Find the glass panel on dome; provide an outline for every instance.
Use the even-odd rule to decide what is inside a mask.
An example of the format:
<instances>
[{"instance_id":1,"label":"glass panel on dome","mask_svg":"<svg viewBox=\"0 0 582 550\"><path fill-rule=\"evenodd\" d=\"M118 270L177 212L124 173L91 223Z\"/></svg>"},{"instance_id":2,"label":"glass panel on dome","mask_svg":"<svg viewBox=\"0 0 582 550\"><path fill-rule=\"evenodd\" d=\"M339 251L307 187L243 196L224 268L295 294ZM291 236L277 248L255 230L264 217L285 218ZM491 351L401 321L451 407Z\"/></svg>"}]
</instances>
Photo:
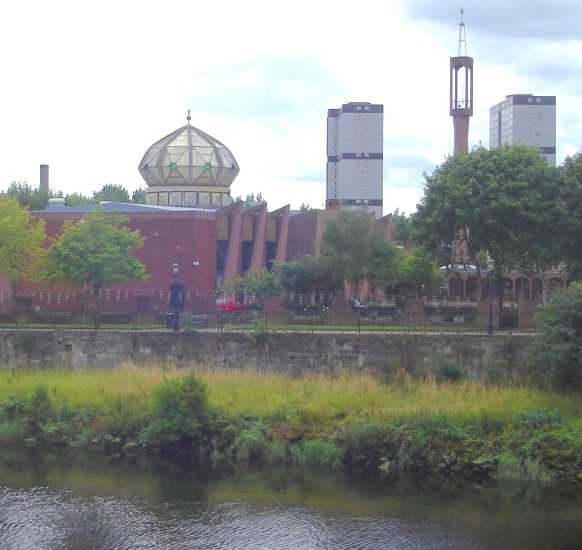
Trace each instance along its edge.
<instances>
[{"instance_id":1,"label":"glass panel on dome","mask_svg":"<svg viewBox=\"0 0 582 550\"><path fill-rule=\"evenodd\" d=\"M210 173L208 172L202 172L198 178L197 177L196 184L199 185L213 185L213 180Z\"/></svg>"},{"instance_id":2,"label":"glass panel on dome","mask_svg":"<svg viewBox=\"0 0 582 550\"><path fill-rule=\"evenodd\" d=\"M188 166L182 166L176 171L180 178L182 183L190 183L188 182L189 174L189 170Z\"/></svg>"},{"instance_id":3,"label":"glass panel on dome","mask_svg":"<svg viewBox=\"0 0 582 550\"><path fill-rule=\"evenodd\" d=\"M158 193L158 204L162 206L167 206L168 204L168 193L166 192L162 192Z\"/></svg>"},{"instance_id":4,"label":"glass panel on dome","mask_svg":"<svg viewBox=\"0 0 582 550\"><path fill-rule=\"evenodd\" d=\"M186 131L178 135L169 143L168 144L169 147L188 147L188 136Z\"/></svg>"},{"instance_id":5,"label":"glass panel on dome","mask_svg":"<svg viewBox=\"0 0 582 550\"><path fill-rule=\"evenodd\" d=\"M205 192L201 192L200 194L199 192L199 205L202 206L210 206L211 204L210 197L210 193Z\"/></svg>"},{"instance_id":6,"label":"glass panel on dome","mask_svg":"<svg viewBox=\"0 0 582 550\"><path fill-rule=\"evenodd\" d=\"M194 133L192 133L192 146L195 147L208 147L212 145L202 136L198 134Z\"/></svg>"},{"instance_id":7,"label":"glass panel on dome","mask_svg":"<svg viewBox=\"0 0 582 550\"><path fill-rule=\"evenodd\" d=\"M220 157L225 167L231 168L234 164L234 161L228 150L221 148L219 151Z\"/></svg>"},{"instance_id":8,"label":"glass panel on dome","mask_svg":"<svg viewBox=\"0 0 582 550\"><path fill-rule=\"evenodd\" d=\"M159 151L150 149L146 154L143 159L142 162L142 166L147 163L151 168L151 166L155 166Z\"/></svg>"},{"instance_id":9,"label":"glass panel on dome","mask_svg":"<svg viewBox=\"0 0 582 550\"><path fill-rule=\"evenodd\" d=\"M158 198L157 193L154 193L146 192L145 199L145 203L148 205L156 205L159 203L157 202Z\"/></svg>"},{"instance_id":10,"label":"glass panel on dome","mask_svg":"<svg viewBox=\"0 0 582 550\"><path fill-rule=\"evenodd\" d=\"M197 182L200 177L203 173L202 167L198 166L193 166L191 175L193 184Z\"/></svg>"},{"instance_id":11,"label":"glass panel on dome","mask_svg":"<svg viewBox=\"0 0 582 550\"><path fill-rule=\"evenodd\" d=\"M189 161L188 149L180 147L169 147L167 150L167 157L170 162L168 164L175 163L181 165L188 165Z\"/></svg>"},{"instance_id":12,"label":"glass panel on dome","mask_svg":"<svg viewBox=\"0 0 582 550\"><path fill-rule=\"evenodd\" d=\"M192 161L193 165L203 165L207 162L212 162L212 148L198 148L193 150Z\"/></svg>"}]
</instances>

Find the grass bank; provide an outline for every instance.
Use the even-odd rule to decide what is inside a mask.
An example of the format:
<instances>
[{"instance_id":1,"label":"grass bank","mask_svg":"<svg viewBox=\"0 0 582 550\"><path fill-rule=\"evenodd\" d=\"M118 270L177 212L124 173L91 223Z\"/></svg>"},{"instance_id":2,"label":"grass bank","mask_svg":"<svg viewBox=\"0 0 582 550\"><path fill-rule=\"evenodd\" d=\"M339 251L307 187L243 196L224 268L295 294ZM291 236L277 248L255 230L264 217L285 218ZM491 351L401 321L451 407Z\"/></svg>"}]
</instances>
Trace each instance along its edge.
<instances>
[{"instance_id":1,"label":"grass bank","mask_svg":"<svg viewBox=\"0 0 582 550\"><path fill-rule=\"evenodd\" d=\"M408 471L485 479L493 477L555 479L582 486L582 395L552 392L523 385L485 385L462 380L454 383L411 379L403 373L387 384L365 375L348 375L335 378L320 376L296 378L248 370L198 371L195 378L168 365L145 369L127 365L114 370L74 372L55 370L32 371L20 370L0 371L0 443L21 442L38 446L60 445L116 454L162 454L186 458L221 460L249 459L325 464L391 472Z\"/></svg>"}]
</instances>

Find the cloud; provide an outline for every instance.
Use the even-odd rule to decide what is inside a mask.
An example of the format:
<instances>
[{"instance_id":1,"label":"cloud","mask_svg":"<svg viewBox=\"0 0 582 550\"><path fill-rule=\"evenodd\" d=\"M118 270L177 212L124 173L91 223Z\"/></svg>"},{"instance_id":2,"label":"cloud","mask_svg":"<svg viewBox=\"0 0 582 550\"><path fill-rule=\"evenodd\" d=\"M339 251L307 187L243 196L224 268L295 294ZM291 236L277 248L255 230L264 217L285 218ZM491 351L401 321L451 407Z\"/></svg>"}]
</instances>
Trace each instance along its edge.
<instances>
[{"instance_id":1,"label":"cloud","mask_svg":"<svg viewBox=\"0 0 582 550\"><path fill-rule=\"evenodd\" d=\"M475 39L469 37L511 37L516 47L518 39L552 40L563 41L579 38L582 25L582 11L578 0L553 0L551 4L544 0L529 0L525 2L509 2L505 0L490 0L486 2L474 0L462 2L468 41ZM423 22L458 27L460 17L458 0L408 0L402 3L404 15Z\"/></svg>"},{"instance_id":2,"label":"cloud","mask_svg":"<svg viewBox=\"0 0 582 550\"><path fill-rule=\"evenodd\" d=\"M311 56L261 56L223 64L196 72L193 76L185 96L197 110L209 113L218 113L231 116L243 121L250 121L259 125L277 125L278 129L308 123L317 118L325 117L327 100L332 95L342 91L343 85L324 63Z\"/></svg>"}]
</instances>

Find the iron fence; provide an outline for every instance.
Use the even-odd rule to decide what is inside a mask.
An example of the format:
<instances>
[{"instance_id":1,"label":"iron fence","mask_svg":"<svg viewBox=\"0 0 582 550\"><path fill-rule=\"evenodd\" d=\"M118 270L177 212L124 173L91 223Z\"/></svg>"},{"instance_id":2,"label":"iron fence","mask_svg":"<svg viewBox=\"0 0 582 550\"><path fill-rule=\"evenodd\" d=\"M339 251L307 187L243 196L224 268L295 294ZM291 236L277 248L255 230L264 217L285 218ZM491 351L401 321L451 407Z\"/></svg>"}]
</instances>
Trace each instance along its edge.
<instances>
[{"instance_id":1,"label":"iron fence","mask_svg":"<svg viewBox=\"0 0 582 550\"><path fill-rule=\"evenodd\" d=\"M422 311L409 312L394 307L376 311L333 311L329 309L282 310L276 311L247 310L241 311L190 311L172 311L167 309L147 311L103 311L98 313L94 310L76 311L49 309L26 311L0 311L0 329L86 329L148 331L174 331L191 332L204 331L260 333L283 332L303 332L388 333L393 332L416 333L524 333L537 331L535 315L532 311L521 312L516 309L504 310L501 314L477 311L465 308L426 308Z\"/></svg>"}]
</instances>

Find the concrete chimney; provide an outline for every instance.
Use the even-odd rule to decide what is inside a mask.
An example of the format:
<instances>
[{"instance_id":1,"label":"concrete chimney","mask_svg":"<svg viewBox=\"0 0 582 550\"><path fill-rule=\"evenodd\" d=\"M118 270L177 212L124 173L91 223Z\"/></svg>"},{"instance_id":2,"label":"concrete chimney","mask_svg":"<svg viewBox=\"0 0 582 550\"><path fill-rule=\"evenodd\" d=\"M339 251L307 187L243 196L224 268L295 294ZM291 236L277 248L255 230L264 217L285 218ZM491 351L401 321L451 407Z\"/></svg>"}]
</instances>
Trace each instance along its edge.
<instances>
[{"instance_id":1,"label":"concrete chimney","mask_svg":"<svg viewBox=\"0 0 582 550\"><path fill-rule=\"evenodd\" d=\"M49 192L49 165L41 164L40 167L40 183L39 190L42 195L48 196Z\"/></svg>"}]
</instances>

